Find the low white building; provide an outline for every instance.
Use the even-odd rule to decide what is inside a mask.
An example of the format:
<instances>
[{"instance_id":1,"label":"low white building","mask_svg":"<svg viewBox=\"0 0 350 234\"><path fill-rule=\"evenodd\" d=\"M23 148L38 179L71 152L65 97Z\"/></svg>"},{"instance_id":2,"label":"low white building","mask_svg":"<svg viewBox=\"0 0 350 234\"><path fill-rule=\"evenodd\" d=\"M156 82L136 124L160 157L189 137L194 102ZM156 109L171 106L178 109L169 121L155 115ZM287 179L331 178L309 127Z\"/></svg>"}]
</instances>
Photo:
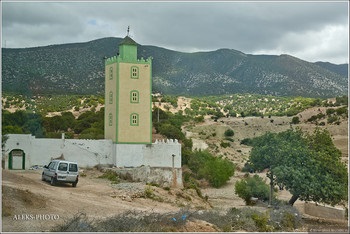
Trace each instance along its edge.
<instances>
[{"instance_id":1,"label":"low white building","mask_svg":"<svg viewBox=\"0 0 350 234\"><path fill-rule=\"evenodd\" d=\"M160 184L167 184L171 185L182 186L181 159L181 144L176 140L157 141L151 144L115 144L110 140L89 140L65 139L63 134L61 139L37 138L28 134L9 134L4 149L5 169L15 170L16 169L28 169L36 165L40 166L47 165L52 159L62 157L66 160L77 162L80 167L93 167L98 165L114 167L122 173L127 173L131 174L134 180L150 182L156 182Z\"/></svg>"}]
</instances>

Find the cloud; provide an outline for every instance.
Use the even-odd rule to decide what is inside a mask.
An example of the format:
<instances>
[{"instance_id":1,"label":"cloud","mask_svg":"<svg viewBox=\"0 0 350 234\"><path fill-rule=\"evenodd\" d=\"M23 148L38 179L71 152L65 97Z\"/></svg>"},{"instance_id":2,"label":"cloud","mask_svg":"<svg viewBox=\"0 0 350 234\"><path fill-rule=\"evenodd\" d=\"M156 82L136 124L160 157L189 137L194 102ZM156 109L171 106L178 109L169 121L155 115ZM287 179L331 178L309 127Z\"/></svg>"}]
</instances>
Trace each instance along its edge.
<instances>
[{"instance_id":1,"label":"cloud","mask_svg":"<svg viewBox=\"0 0 350 234\"><path fill-rule=\"evenodd\" d=\"M139 44L153 45L186 52L215 50L221 48L229 48L239 50L245 53L275 52L292 54L311 61L326 60L339 63L348 62L348 19L347 2L30 2L12 3L3 3L3 39L7 40L7 47L25 47L88 41L104 37L125 37L127 26L131 26L131 35Z\"/></svg>"}]
</instances>

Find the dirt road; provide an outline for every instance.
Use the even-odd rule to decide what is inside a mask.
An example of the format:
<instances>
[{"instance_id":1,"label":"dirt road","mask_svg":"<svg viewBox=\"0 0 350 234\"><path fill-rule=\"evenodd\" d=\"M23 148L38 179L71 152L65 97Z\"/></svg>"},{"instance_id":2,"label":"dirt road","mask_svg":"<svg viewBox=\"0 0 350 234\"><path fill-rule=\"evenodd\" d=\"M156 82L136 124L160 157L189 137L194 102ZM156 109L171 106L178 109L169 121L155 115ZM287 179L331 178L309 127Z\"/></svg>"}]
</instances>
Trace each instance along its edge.
<instances>
[{"instance_id":1,"label":"dirt road","mask_svg":"<svg viewBox=\"0 0 350 234\"><path fill-rule=\"evenodd\" d=\"M113 187L109 180L98 179L95 171L95 175L90 173L87 177L81 177L77 187L73 188L70 184L64 185L52 186L47 182L41 181L41 170L33 171L11 171L3 170L2 175L3 223L3 231L47 231L54 226L72 217L79 212L84 213L89 217L96 218L107 217L122 213L128 210L160 212L178 211L181 207L164 202L161 203L150 199L143 198L131 199L132 194L139 192L144 190L145 185L137 183L123 183L123 188L117 186Z\"/></svg>"}]
</instances>

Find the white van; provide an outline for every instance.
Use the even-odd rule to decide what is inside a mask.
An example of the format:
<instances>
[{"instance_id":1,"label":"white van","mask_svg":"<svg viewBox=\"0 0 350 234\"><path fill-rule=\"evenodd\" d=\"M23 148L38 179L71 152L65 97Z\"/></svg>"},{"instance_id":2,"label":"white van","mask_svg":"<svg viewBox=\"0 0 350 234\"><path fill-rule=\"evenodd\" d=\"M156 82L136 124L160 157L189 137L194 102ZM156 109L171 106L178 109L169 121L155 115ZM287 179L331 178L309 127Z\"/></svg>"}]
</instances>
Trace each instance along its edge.
<instances>
[{"instance_id":1,"label":"white van","mask_svg":"<svg viewBox=\"0 0 350 234\"><path fill-rule=\"evenodd\" d=\"M42 174L42 181L50 181L51 185L55 185L60 182L67 183L71 183L73 187L76 187L79 177L79 171L78 164L75 162L66 161L62 160L53 160L47 165L45 165Z\"/></svg>"}]
</instances>

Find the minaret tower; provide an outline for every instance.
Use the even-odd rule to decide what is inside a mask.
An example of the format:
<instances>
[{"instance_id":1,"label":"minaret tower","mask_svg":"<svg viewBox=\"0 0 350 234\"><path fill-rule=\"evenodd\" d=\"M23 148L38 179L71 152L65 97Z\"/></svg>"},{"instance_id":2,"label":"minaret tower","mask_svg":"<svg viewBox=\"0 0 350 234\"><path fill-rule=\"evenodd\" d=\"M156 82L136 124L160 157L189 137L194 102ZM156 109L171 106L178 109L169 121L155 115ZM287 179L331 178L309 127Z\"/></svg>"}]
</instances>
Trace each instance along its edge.
<instances>
[{"instance_id":1,"label":"minaret tower","mask_svg":"<svg viewBox=\"0 0 350 234\"><path fill-rule=\"evenodd\" d=\"M127 35L119 45L119 55L105 59L105 139L112 139L115 144L148 144L152 143L152 100L151 96L152 90L152 63L151 58L145 59L137 59L137 44L133 39L129 37L129 28L128 26Z\"/></svg>"}]
</instances>

